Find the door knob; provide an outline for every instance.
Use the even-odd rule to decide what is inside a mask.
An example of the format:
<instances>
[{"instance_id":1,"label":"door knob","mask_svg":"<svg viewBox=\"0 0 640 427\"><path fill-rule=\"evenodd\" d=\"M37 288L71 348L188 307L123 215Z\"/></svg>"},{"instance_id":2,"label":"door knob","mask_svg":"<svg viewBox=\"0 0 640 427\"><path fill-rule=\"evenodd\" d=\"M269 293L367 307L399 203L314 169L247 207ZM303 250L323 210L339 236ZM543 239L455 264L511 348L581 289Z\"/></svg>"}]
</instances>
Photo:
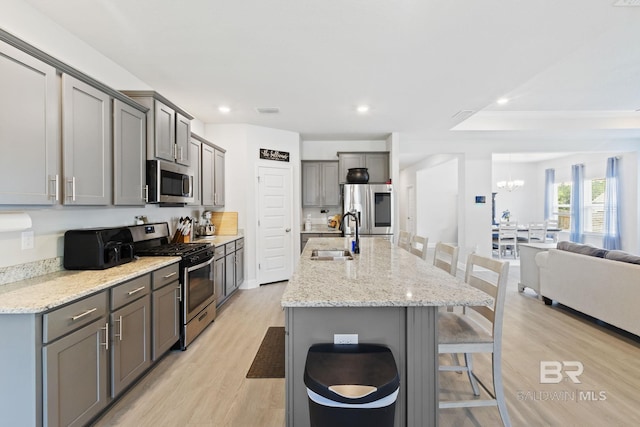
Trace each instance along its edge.
<instances>
[{"instance_id":1,"label":"door knob","mask_svg":"<svg viewBox=\"0 0 640 427\"><path fill-rule=\"evenodd\" d=\"M286 228L285 230L286 232L290 232L291 230L291 228Z\"/></svg>"}]
</instances>

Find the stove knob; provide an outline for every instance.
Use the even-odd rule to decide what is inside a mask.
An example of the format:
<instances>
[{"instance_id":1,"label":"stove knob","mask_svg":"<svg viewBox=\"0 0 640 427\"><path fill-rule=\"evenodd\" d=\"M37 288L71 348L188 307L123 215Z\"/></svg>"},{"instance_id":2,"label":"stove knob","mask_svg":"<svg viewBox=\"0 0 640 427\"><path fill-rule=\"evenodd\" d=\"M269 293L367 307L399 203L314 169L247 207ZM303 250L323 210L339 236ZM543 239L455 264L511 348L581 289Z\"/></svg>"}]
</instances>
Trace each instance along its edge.
<instances>
[{"instance_id":1,"label":"stove knob","mask_svg":"<svg viewBox=\"0 0 640 427\"><path fill-rule=\"evenodd\" d=\"M190 262L194 263L198 261L199 260L199 256L193 256L190 258Z\"/></svg>"}]
</instances>

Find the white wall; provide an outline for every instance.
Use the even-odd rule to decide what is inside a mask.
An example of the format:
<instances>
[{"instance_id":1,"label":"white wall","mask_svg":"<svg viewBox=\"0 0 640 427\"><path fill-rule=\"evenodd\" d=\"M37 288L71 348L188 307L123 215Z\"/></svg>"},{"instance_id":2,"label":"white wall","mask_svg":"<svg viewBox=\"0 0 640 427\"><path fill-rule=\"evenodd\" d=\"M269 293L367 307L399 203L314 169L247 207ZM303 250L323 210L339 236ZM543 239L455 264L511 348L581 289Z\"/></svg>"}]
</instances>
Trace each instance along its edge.
<instances>
[{"instance_id":1,"label":"white wall","mask_svg":"<svg viewBox=\"0 0 640 427\"><path fill-rule=\"evenodd\" d=\"M496 220L499 221L503 211L509 210L511 214L511 220L516 221L520 224L527 224L531 222L544 221L544 170L540 171L538 163L512 163L492 162L492 191L496 193ZM507 181L511 179L516 180L516 179L523 180L525 183L523 187L510 192L505 189L498 189L496 183L499 181ZM486 203L490 203L490 198L488 198Z\"/></svg>"},{"instance_id":2,"label":"white wall","mask_svg":"<svg viewBox=\"0 0 640 427\"><path fill-rule=\"evenodd\" d=\"M225 211L238 211L239 228L244 229L245 239L245 265L247 276L242 288L253 288L257 286L257 252L259 243L257 239L257 175L259 166L272 166L276 162L259 159L259 149L266 148L290 152L290 165L292 172L292 240L293 262L298 259L300 248L300 213L298 209L301 205L300 196L300 142L298 133L244 124L206 124L204 138L227 150L225 158L226 165L225 170L226 198Z\"/></svg>"},{"instance_id":3,"label":"white wall","mask_svg":"<svg viewBox=\"0 0 640 427\"><path fill-rule=\"evenodd\" d=\"M362 151L388 151L387 142L384 140L356 140L352 141L338 140L302 140L300 144L301 148L300 156L302 160L338 160L337 152Z\"/></svg>"},{"instance_id":4,"label":"white wall","mask_svg":"<svg viewBox=\"0 0 640 427\"><path fill-rule=\"evenodd\" d=\"M458 177L458 159L454 158L443 163L417 171L415 191L416 197L416 234L429 238L429 246L434 246L439 241L457 244L458 240L458 190L459 186Z\"/></svg>"}]
</instances>

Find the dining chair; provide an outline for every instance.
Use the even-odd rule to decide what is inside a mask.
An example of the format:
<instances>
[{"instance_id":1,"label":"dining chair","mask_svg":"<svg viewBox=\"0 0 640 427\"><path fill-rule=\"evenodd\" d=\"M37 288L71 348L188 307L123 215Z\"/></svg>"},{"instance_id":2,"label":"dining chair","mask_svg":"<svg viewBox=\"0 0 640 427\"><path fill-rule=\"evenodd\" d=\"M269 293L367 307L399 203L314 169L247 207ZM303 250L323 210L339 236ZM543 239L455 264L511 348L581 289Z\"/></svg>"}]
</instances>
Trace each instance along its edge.
<instances>
[{"instance_id":1,"label":"dining chair","mask_svg":"<svg viewBox=\"0 0 640 427\"><path fill-rule=\"evenodd\" d=\"M452 245L440 242L438 242L435 247L434 260L433 265L445 271L454 276L456 276L459 252L459 247Z\"/></svg>"},{"instance_id":2,"label":"dining chair","mask_svg":"<svg viewBox=\"0 0 640 427\"><path fill-rule=\"evenodd\" d=\"M417 235L411 236L409 251L413 254L419 257L426 261L427 252L428 238Z\"/></svg>"},{"instance_id":3,"label":"dining chair","mask_svg":"<svg viewBox=\"0 0 640 427\"><path fill-rule=\"evenodd\" d=\"M498 230L498 250L499 258L506 254L506 250L511 250L514 258L517 258L518 230L517 223L512 222L506 223L500 223Z\"/></svg>"},{"instance_id":4,"label":"dining chair","mask_svg":"<svg viewBox=\"0 0 640 427\"><path fill-rule=\"evenodd\" d=\"M555 243L558 241L558 231L549 231L549 229L553 229L558 230L559 228L559 223L557 219L550 219L546 221L547 231L546 239L551 241Z\"/></svg>"},{"instance_id":5,"label":"dining chair","mask_svg":"<svg viewBox=\"0 0 640 427\"><path fill-rule=\"evenodd\" d=\"M449 400L439 400L439 409L467 407L497 406L504 427L511 425L506 405L502 380L502 326L509 266L508 262L492 259L471 253L467 259L465 282L474 287L493 296L492 306L467 307L463 313L438 312L438 354L451 354L464 353L465 365L439 365L439 371L466 371L475 397L480 395L479 384L488 395L489 399ZM492 353L492 389L491 391L473 371L472 357L473 353ZM489 328L484 327L469 315L473 314L481 316L480 319L489 323Z\"/></svg>"},{"instance_id":6,"label":"dining chair","mask_svg":"<svg viewBox=\"0 0 640 427\"><path fill-rule=\"evenodd\" d=\"M398 237L397 246L402 248L408 251L410 251L411 238L411 233L404 231L401 230Z\"/></svg>"},{"instance_id":7,"label":"dining chair","mask_svg":"<svg viewBox=\"0 0 640 427\"><path fill-rule=\"evenodd\" d=\"M528 226L528 240L527 238L528 243L545 243L547 234L547 225L544 221L543 223L530 223Z\"/></svg>"}]
</instances>

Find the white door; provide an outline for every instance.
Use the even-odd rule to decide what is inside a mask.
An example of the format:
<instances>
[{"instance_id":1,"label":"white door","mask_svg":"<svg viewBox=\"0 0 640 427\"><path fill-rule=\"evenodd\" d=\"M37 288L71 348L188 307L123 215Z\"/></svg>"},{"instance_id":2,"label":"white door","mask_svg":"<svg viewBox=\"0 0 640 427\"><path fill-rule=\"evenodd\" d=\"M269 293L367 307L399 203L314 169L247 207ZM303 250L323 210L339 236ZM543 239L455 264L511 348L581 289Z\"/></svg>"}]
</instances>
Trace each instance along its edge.
<instances>
[{"instance_id":1,"label":"white door","mask_svg":"<svg viewBox=\"0 0 640 427\"><path fill-rule=\"evenodd\" d=\"M290 166L284 168L280 167L264 167L260 166L258 172L259 197L258 216L258 269L257 274L258 284L270 283L289 279L292 271L292 250L293 244L292 235L292 205L291 170Z\"/></svg>"},{"instance_id":2,"label":"white door","mask_svg":"<svg viewBox=\"0 0 640 427\"><path fill-rule=\"evenodd\" d=\"M416 231L415 226L415 222L414 218L415 214L415 193L414 186L407 186L407 220L406 227L407 225L406 231L411 232L409 233L415 234Z\"/></svg>"}]
</instances>

